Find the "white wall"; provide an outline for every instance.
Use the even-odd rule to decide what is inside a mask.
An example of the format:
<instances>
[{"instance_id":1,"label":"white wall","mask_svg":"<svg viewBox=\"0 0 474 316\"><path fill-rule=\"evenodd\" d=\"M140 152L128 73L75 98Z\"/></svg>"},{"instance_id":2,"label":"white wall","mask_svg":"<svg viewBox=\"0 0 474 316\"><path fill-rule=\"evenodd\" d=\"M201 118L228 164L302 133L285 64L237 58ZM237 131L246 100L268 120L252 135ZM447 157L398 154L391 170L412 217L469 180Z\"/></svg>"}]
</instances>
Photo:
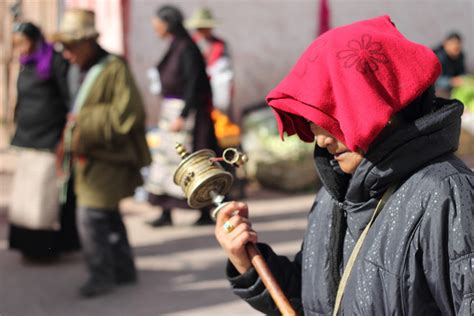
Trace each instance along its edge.
<instances>
[{"instance_id":1,"label":"white wall","mask_svg":"<svg viewBox=\"0 0 474 316\"><path fill-rule=\"evenodd\" d=\"M171 1L131 0L131 23L128 41L129 45L129 59L146 101L149 114L149 123L155 123L159 105L157 99L147 92L146 69L156 64L166 49L167 44L160 41L154 34L149 21L157 8L161 5L169 3L177 5L188 18L197 7L209 6L220 23L215 33L224 38L230 46L234 62L237 82L235 104L238 109L263 100L268 91L282 79L315 36L318 23L318 0L179 0ZM337 26L384 14L389 14L402 33L410 39L432 47L439 43L449 30L457 30L463 34L465 41L465 49L469 68L474 71L474 0L330 0L332 25Z\"/></svg>"}]
</instances>

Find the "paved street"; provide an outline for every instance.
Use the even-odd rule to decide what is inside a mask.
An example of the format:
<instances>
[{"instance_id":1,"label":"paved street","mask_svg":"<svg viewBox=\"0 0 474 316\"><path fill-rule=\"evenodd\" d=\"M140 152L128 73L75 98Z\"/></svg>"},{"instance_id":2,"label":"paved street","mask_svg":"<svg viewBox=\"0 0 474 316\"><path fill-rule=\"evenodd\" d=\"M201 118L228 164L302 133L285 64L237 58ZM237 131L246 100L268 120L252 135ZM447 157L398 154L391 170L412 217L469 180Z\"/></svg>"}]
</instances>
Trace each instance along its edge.
<instances>
[{"instance_id":1,"label":"paved street","mask_svg":"<svg viewBox=\"0 0 474 316\"><path fill-rule=\"evenodd\" d=\"M158 229L149 228L144 222L158 215L158 211L145 204L128 199L123 202L122 207L131 242L134 248L140 281L137 286L122 287L110 294L103 297L87 300L80 299L77 294L77 287L85 280L86 275L81 257L78 253L63 257L58 263L47 265L25 264L18 253L7 250L6 238L7 226L5 211L0 217L0 316L44 316L115 315L119 316L172 315L259 315L230 292L228 282L223 278L225 258L213 236L213 227L195 227L191 226L197 217L197 212L180 210L174 213L177 226ZM260 234L260 240L271 243L278 253L292 255L298 251L305 226L305 217L313 199L312 195L289 196L271 192L254 191L250 193L248 199L255 228ZM0 202L5 202L8 191L9 174L0 170L0 183L2 190ZM2 160L4 168L8 161Z\"/></svg>"}]
</instances>

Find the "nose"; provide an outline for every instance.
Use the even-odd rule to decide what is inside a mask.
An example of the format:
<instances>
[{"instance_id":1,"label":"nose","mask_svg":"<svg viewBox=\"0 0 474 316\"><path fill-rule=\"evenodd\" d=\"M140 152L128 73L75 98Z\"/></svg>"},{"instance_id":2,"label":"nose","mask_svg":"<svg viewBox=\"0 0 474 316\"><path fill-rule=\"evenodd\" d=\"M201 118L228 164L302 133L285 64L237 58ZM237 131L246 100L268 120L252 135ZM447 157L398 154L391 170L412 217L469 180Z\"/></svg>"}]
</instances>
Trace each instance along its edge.
<instances>
[{"instance_id":1,"label":"nose","mask_svg":"<svg viewBox=\"0 0 474 316\"><path fill-rule=\"evenodd\" d=\"M321 148L325 148L334 143L334 139L330 136L322 134L320 134L315 136L317 145Z\"/></svg>"},{"instance_id":2,"label":"nose","mask_svg":"<svg viewBox=\"0 0 474 316\"><path fill-rule=\"evenodd\" d=\"M325 148L330 145L334 143L335 143L335 139L333 138L331 134L324 129L312 123L311 128L311 129L315 137L316 142L319 148Z\"/></svg>"}]
</instances>

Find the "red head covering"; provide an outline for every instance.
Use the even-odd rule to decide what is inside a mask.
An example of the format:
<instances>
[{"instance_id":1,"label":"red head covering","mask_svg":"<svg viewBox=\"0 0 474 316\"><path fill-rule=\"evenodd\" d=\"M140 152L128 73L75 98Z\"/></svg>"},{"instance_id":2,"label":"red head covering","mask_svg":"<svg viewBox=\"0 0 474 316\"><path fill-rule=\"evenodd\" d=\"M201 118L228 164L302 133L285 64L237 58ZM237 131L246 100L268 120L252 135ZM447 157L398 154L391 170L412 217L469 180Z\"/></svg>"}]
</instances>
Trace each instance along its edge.
<instances>
[{"instance_id":1,"label":"red head covering","mask_svg":"<svg viewBox=\"0 0 474 316\"><path fill-rule=\"evenodd\" d=\"M274 109L282 139L285 131L289 136L297 133L302 140L312 142L314 138L307 121L308 119L328 131L353 151L359 148L366 151L371 143L388 122L391 116L406 106L435 82L441 70L437 57L428 47L409 41L398 31L387 15L333 29L318 37L306 50L286 77L267 95L267 102Z\"/></svg>"}]
</instances>

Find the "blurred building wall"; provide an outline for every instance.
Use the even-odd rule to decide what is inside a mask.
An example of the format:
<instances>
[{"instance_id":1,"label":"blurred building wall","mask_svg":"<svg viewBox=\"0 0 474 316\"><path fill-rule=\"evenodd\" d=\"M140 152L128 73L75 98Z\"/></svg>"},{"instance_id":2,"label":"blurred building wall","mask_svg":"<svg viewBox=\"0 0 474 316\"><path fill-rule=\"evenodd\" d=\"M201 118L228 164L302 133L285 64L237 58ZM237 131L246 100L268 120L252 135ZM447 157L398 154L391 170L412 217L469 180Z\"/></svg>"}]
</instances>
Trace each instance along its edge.
<instances>
[{"instance_id":1,"label":"blurred building wall","mask_svg":"<svg viewBox=\"0 0 474 316\"><path fill-rule=\"evenodd\" d=\"M123 21L123 15L122 5L125 0L65 0L65 9L72 8L79 8L88 9L94 11L96 19L96 28L100 31L99 43L108 51L116 54L123 55L124 53L124 41L123 32L124 28Z\"/></svg>"},{"instance_id":2,"label":"blurred building wall","mask_svg":"<svg viewBox=\"0 0 474 316\"><path fill-rule=\"evenodd\" d=\"M155 123L158 115L159 100L148 92L147 69L157 64L168 45L154 35L150 22L151 18L158 7L164 4L176 4L188 18L196 8L203 6L210 7L220 23L216 30L216 34L224 38L230 46L236 73L236 91L235 104L238 113L245 107L262 101L270 89L282 79L314 37L319 24L318 17L319 0L172 0L164 1L130 0L130 26L127 40L128 58L145 99L149 115L149 123ZM464 36L468 67L474 71L474 1L470 0L329 0L332 27L384 14L389 14L402 33L410 39L432 47L438 44L451 29L459 30Z\"/></svg>"},{"instance_id":3,"label":"blurred building wall","mask_svg":"<svg viewBox=\"0 0 474 316\"><path fill-rule=\"evenodd\" d=\"M120 54L127 53L128 59L145 100L149 116L149 124L155 124L159 113L159 99L148 92L147 69L156 65L169 45L156 37L149 22L159 5L171 3L181 8L188 18L196 8L203 6L210 7L219 21L216 33L228 41L234 62L236 81L235 112L239 113L244 108L263 101L269 90L282 79L303 51L315 37L318 21L319 0L172 0L164 1L134 0L22 0L22 19L37 22L47 35L57 29L59 14L63 7L86 7L96 11L98 28L101 33L100 42L110 51ZM329 0L332 27L383 14L389 14L402 33L410 39L432 47L438 44L450 30L458 30L464 37L464 48L469 69L474 72L474 1L470 0ZM3 18L0 24L0 121L12 117L18 64L11 54L11 37L12 17L8 11L15 0L1 0L0 13ZM124 44L123 29L127 30ZM123 21L123 17L129 17L128 23Z\"/></svg>"}]
</instances>

